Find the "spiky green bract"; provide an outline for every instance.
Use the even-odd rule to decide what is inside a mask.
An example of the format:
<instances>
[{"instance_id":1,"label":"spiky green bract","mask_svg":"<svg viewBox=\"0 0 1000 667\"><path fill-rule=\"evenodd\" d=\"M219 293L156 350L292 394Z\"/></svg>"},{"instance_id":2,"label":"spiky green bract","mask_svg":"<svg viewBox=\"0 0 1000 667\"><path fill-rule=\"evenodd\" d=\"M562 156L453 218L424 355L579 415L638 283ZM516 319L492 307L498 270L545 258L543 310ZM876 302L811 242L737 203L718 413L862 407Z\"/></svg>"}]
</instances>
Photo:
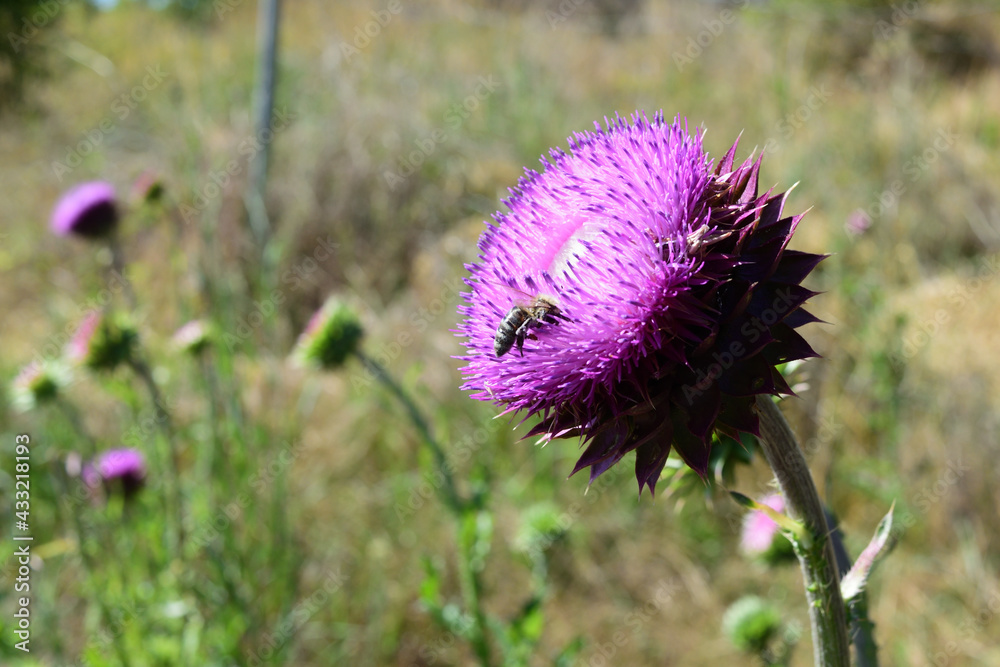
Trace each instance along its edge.
<instances>
[{"instance_id":1,"label":"spiky green bract","mask_svg":"<svg viewBox=\"0 0 1000 667\"><path fill-rule=\"evenodd\" d=\"M723 616L723 631L736 647L749 653L761 653L767 646L769 641L777 634L781 627L781 617L777 610L762 598L755 596L745 596L732 604Z\"/></svg>"},{"instance_id":2,"label":"spiky green bract","mask_svg":"<svg viewBox=\"0 0 1000 667\"><path fill-rule=\"evenodd\" d=\"M361 323L354 311L339 299L331 297L324 304L312 317L297 342L291 357L299 364L330 370L340 366L357 350L364 333Z\"/></svg>"},{"instance_id":3,"label":"spiky green bract","mask_svg":"<svg viewBox=\"0 0 1000 667\"><path fill-rule=\"evenodd\" d=\"M21 370L13 382L11 388L11 404L18 412L27 412L40 405L55 399L63 387L70 383L70 370L60 361L45 360L40 362L32 362Z\"/></svg>"},{"instance_id":4,"label":"spiky green bract","mask_svg":"<svg viewBox=\"0 0 1000 667\"><path fill-rule=\"evenodd\" d=\"M93 310L87 313L66 347L65 356L72 364L86 367L92 370L113 370L120 364L131 360L139 334L125 316L117 316L97 310Z\"/></svg>"}]
</instances>

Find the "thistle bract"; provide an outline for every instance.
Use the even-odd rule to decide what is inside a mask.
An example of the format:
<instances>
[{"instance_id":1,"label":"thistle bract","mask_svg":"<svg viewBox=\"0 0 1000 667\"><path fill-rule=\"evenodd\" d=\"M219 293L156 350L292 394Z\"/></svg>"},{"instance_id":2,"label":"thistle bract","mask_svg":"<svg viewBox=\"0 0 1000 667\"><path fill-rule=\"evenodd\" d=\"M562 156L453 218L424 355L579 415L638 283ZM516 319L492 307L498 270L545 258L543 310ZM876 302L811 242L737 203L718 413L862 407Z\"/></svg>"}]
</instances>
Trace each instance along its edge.
<instances>
[{"instance_id":1,"label":"thistle bract","mask_svg":"<svg viewBox=\"0 0 1000 667\"><path fill-rule=\"evenodd\" d=\"M196 356L202 352L211 344L212 332L211 326L207 322L200 320L192 320L180 327L171 338L171 342L176 349L187 353Z\"/></svg>"},{"instance_id":2,"label":"thistle bract","mask_svg":"<svg viewBox=\"0 0 1000 667\"><path fill-rule=\"evenodd\" d=\"M13 382L11 388L11 405L20 412L28 412L39 405L55 399L62 388L69 384L70 376L69 370L61 362L48 360L40 362L32 362L23 368Z\"/></svg>"},{"instance_id":3,"label":"thistle bract","mask_svg":"<svg viewBox=\"0 0 1000 667\"><path fill-rule=\"evenodd\" d=\"M292 354L293 361L301 365L309 365L326 369L332 369L341 366L357 348L363 335L363 329L359 320L353 310L339 300L331 297L324 304L312 317L297 342Z\"/></svg>"},{"instance_id":4,"label":"thistle bract","mask_svg":"<svg viewBox=\"0 0 1000 667\"><path fill-rule=\"evenodd\" d=\"M723 618L723 631L738 648L751 653L759 653L766 649L769 642L781 630L781 616L771 604L757 596L746 596L733 603L726 612Z\"/></svg>"},{"instance_id":5,"label":"thistle bract","mask_svg":"<svg viewBox=\"0 0 1000 667\"><path fill-rule=\"evenodd\" d=\"M153 171L148 170L141 173L132 184L130 191L130 198L133 203L138 204L150 204L158 202L162 198L165 193L165 189L162 179Z\"/></svg>"},{"instance_id":6,"label":"thistle bract","mask_svg":"<svg viewBox=\"0 0 1000 667\"><path fill-rule=\"evenodd\" d=\"M801 216L781 217L786 194L758 193L759 158L735 164L736 143L715 166L702 147L702 139L678 119L671 125L658 113L651 122L639 112L628 122L621 118L570 138L570 152L553 149L542 173L528 171L505 202L510 212L498 214L479 240L479 262L467 266L471 274L457 334L466 338L465 387L478 399L496 401L510 413L522 411L541 420L529 434L552 438L581 436L587 446L573 472L589 467L591 481L634 449L638 484L653 491L672 447L700 475L707 471L713 430L738 438L739 432L758 433L755 395L791 392L775 365L815 354L794 329L815 319L799 307L814 293L798 284L823 257L785 249ZM522 351L498 357L493 348L497 327L513 307L529 308L538 297L557 307L563 318L530 323Z\"/></svg>"},{"instance_id":7,"label":"thistle bract","mask_svg":"<svg viewBox=\"0 0 1000 667\"><path fill-rule=\"evenodd\" d=\"M130 359L137 334L131 326L97 310L93 310L86 314L66 347L65 356L73 365L82 365L94 370L112 370L120 364Z\"/></svg>"},{"instance_id":8,"label":"thistle bract","mask_svg":"<svg viewBox=\"0 0 1000 667\"><path fill-rule=\"evenodd\" d=\"M54 233L63 236L73 234L89 238L99 238L111 232L117 224L119 216L116 201L115 190L111 184L101 181L81 183L67 191L59 200L53 212L51 220L51 228Z\"/></svg>"}]
</instances>

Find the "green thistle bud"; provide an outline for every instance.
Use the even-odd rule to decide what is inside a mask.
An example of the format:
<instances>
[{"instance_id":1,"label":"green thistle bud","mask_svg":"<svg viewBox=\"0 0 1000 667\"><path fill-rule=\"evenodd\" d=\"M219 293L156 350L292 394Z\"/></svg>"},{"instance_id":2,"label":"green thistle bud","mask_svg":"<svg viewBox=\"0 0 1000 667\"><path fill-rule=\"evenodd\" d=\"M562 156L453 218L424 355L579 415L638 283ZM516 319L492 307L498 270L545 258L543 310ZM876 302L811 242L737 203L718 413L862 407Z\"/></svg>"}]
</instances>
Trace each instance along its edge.
<instances>
[{"instance_id":1,"label":"green thistle bud","mask_svg":"<svg viewBox=\"0 0 1000 667\"><path fill-rule=\"evenodd\" d=\"M11 385L11 404L18 412L28 412L41 404L55 399L62 388L69 384L70 378L69 369L59 362L53 361L32 362L23 368Z\"/></svg>"},{"instance_id":2,"label":"green thistle bud","mask_svg":"<svg viewBox=\"0 0 1000 667\"><path fill-rule=\"evenodd\" d=\"M192 320L179 328L170 339L176 349L194 356L198 356L211 344L213 331L211 325L201 320Z\"/></svg>"},{"instance_id":3,"label":"green thistle bud","mask_svg":"<svg viewBox=\"0 0 1000 667\"><path fill-rule=\"evenodd\" d=\"M777 610L762 598L755 596L744 596L731 605L723 616L723 631L736 647L749 653L759 653L765 650L770 640L779 632L781 625L781 618Z\"/></svg>"},{"instance_id":4,"label":"green thistle bud","mask_svg":"<svg viewBox=\"0 0 1000 667\"><path fill-rule=\"evenodd\" d=\"M356 351L364 332L361 323L352 309L338 299L331 297L324 304L312 317L297 341L292 357L295 362L304 366L312 366L328 370L336 368L343 364L350 355Z\"/></svg>"},{"instance_id":5,"label":"green thistle bud","mask_svg":"<svg viewBox=\"0 0 1000 667\"><path fill-rule=\"evenodd\" d=\"M123 320L113 318L99 311L94 310L88 313L67 345L66 356L71 363L88 367L93 370L112 370L120 364L130 359L137 336L136 328Z\"/></svg>"}]
</instances>

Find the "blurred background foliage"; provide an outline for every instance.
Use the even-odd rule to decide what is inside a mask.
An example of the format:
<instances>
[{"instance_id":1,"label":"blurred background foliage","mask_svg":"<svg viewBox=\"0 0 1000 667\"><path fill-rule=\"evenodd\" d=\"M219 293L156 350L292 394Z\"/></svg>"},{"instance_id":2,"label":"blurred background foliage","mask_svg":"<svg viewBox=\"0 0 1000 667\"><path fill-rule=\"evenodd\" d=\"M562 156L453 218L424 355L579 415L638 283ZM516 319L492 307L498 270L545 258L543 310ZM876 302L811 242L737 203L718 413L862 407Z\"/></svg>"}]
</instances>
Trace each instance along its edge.
<instances>
[{"instance_id":1,"label":"blurred background foliage","mask_svg":"<svg viewBox=\"0 0 1000 667\"><path fill-rule=\"evenodd\" d=\"M107 251L50 236L46 219L60 192L78 181L107 178L124 194L144 170L160 175L168 198L159 206L133 204L122 238L143 344L176 419L182 447L188 530L209 532L204 544L171 547L153 460L152 487L130 514L77 502L64 471L68 453L88 451L81 430L56 409L22 415L0 406L2 516L12 516L14 433L33 435L34 636L30 661L11 651L12 561L2 571L4 659L44 665L476 664L468 614L487 613L492 660L512 664L715 664L745 660L721 630L724 609L747 593L760 596L792 626L806 627L799 573L747 563L737 552L741 511L720 492L683 480L639 502L629 466L616 466L588 491L585 477L566 478L579 451L571 441L538 448L459 390L455 309L483 222L537 157L603 117L662 109L705 128L709 153L719 157L741 132L741 156L766 147L761 184L794 188L787 211L809 209L792 246L831 255L809 279L820 324L805 333L823 357L794 369L797 398L784 401L828 504L839 514L850 551L856 555L894 499L902 541L874 582L870 608L885 665L1000 664L1000 490L1000 337L996 325L1000 236L1000 18L995 2L752 2L740 4L617 0L284 3L277 108L287 121L274 133L267 204L274 234L266 250L255 246L242 201L247 161L257 154L251 115L256 5L238 0L91 5L68 0L0 4L0 163L1 377L8 379L78 322L81 305L102 289ZM330 292L344 295L362 315L368 355L382 364L427 416L469 507L456 515L440 498L435 460L394 395L357 361L325 375L291 368L285 360L298 332ZM100 449L119 445L150 410L138 386L121 374L77 381L67 392ZM208 317L224 335L213 356L214 376L169 350L169 334L195 315ZM769 490L767 468L753 459L726 483L754 497ZM809 664L807 635L791 664ZM82 546L71 525L87 517ZM215 400L204 383L217 376Z\"/></svg>"}]
</instances>

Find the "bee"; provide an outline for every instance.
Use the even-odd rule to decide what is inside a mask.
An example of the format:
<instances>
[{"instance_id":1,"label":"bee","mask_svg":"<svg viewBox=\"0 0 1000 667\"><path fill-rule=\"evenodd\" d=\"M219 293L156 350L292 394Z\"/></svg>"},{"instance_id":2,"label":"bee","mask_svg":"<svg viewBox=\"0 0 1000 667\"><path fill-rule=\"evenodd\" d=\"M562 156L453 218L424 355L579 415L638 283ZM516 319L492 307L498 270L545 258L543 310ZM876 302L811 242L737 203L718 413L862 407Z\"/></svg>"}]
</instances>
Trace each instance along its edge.
<instances>
[{"instance_id":1,"label":"bee","mask_svg":"<svg viewBox=\"0 0 1000 667\"><path fill-rule=\"evenodd\" d=\"M523 357L523 345L526 338L536 339L529 329L541 327L544 323L555 324L560 319L568 319L549 299L540 296L534 298L527 306L516 304L509 310L500 323L495 334L494 345L496 357L500 357L512 349L515 344Z\"/></svg>"}]
</instances>

